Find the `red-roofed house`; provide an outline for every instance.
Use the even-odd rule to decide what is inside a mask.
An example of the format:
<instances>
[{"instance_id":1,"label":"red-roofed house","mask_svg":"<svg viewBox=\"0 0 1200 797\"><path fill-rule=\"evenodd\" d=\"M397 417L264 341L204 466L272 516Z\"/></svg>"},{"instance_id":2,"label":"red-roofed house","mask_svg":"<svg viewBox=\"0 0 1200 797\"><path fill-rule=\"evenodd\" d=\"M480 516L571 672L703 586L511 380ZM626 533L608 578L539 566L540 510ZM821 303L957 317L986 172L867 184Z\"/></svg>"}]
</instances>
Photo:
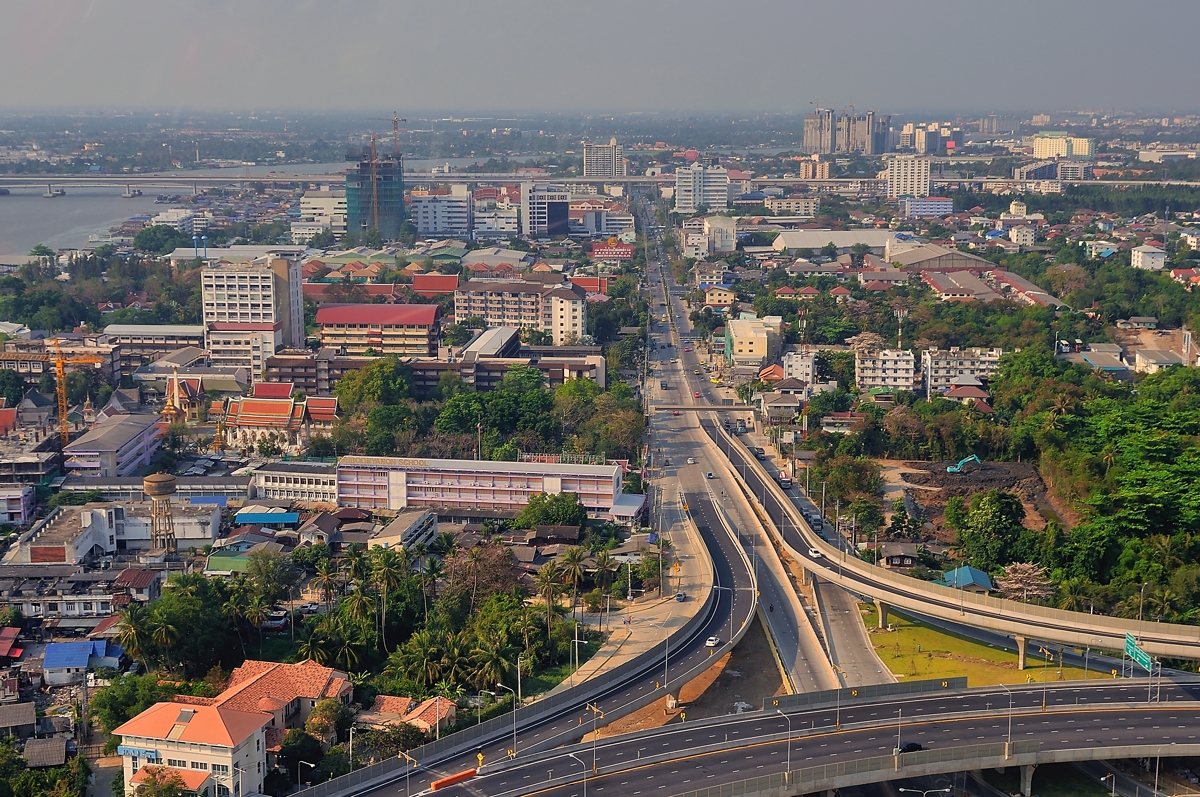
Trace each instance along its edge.
<instances>
[{"instance_id":1,"label":"red-roofed house","mask_svg":"<svg viewBox=\"0 0 1200 797\"><path fill-rule=\"evenodd\" d=\"M347 287L339 283L320 283L306 282L301 285L304 298L312 300L319 304L344 302ZM357 283L350 289L355 293L363 292L364 297L374 300L378 300L388 304L400 303L404 301L404 295L403 286L398 284L365 284Z\"/></svg>"},{"instance_id":2,"label":"red-roofed house","mask_svg":"<svg viewBox=\"0 0 1200 797\"><path fill-rule=\"evenodd\" d=\"M796 297L797 293L796 289L786 285L775 289L775 296L778 298L784 298L791 299Z\"/></svg>"},{"instance_id":3,"label":"red-roofed house","mask_svg":"<svg viewBox=\"0 0 1200 797\"><path fill-rule=\"evenodd\" d=\"M436 727L445 728L455 723L455 705L453 701L440 697L434 697L426 700L410 711L404 718L404 722L413 725L428 734L433 732Z\"/></svg>"},{"instance_id":4,"label":"red-roofed house","mask_svg":"<svg viewBox=\"0 0 1200 797\"><path fill-rule=\"evenodd\" d=\"M816 288L811 286L804 286L796 292L797 298L804 300L811 300L820 295L820 291Z\"/></svg>"},{"instance_id":5,"label":"red-roofed house","mask_svg":"<svg viewBox=\"0 0 1200 797\"><path fill-rule=\"evenodd\" d=\"M432 298L438 295L453 295L459 284L459 275L447 275L435 272L427 274L417 274L413 276L413 292L425 298Z\"/></svg>"},{"instance_id":6,"label":"red-roofed house","mask_svg":"<svg viewBox=\"0 0 1200 797\"><path fill-rule=\"evenodd\" d=\"M608 288L610 283L613 278L608 276L574 276L569 278L570 282L582 288L586 293L593 294L607 294Z\"/></svg>"},{"instance_id":7,"label":"red-roofed house","mask_svg":"<svg viewBox=\"0 0 1200 797\"><path fill-rule=\"evenodd\" d=\"M298 453L308 442L313 432L329 431L337 415L337 397L296 397L291 383L254 383L251 396L228 398L225 408L225 427L227 439L232 445L242 448L254 448L262 438L273 439L288 453Z\"/></svg>"},{"instance_id":8,"label":"red-roofed house","mask_svg":"<svg viewBox=\"0 0 1200 797\"><path fill-rule=\"evenodd\" d=\"M345 349L348 354L392 354L433 358L437 353L439 307L435 305L326 304L318 309L315 321L322 326L321 337L323 346Z\"/></svg>"},{"instance_id":9,"label":"red-roofed house","mask_svg":"<svg viewBox=\"0 0 1200 797\"><path fill-rule=\"evenodd\" d=\"M852 292L845 287L840 285L835 287L830 291L830 295L834 297L837 303L842 303L849 300L852 296Z\"/></svg>"}]
</instances>

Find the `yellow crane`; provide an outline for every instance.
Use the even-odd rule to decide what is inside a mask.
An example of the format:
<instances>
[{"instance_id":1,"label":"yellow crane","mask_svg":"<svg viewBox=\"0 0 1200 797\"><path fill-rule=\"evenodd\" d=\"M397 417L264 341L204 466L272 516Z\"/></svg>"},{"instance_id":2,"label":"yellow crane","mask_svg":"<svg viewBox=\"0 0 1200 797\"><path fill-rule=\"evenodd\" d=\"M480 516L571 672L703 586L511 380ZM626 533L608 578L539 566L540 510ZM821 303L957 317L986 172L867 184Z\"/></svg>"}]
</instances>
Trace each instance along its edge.
<instances>
[{"instance_id":1,"label":"yellow crane","mask_svg":"<svg viewBox=\"0 0 1200 797\"><path fill-rule=\"evenodd\" d=\"M98 357L92 356L79 356L65 357L62 352L57 340L54 340L56 388L58 407L58 417L61 446L64 448L70 443L69 432L67 397L65 381L65 364L90 364L98 368L104 365L104 361Z\"/></svg>"}]
</instances>

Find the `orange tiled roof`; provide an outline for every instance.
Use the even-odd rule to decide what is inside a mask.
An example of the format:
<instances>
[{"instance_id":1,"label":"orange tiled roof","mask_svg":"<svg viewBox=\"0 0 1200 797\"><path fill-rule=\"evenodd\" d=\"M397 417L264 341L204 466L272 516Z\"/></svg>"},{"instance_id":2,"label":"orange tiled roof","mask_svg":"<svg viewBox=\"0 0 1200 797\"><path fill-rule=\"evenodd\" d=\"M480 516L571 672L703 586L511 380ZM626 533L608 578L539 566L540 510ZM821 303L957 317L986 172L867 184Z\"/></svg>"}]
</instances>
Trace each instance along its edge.
<instances>
[{"instance_id":1,"label":"orange tiled roof","mask_svg":"<svg viewBox=\"0 0 1200 797\"><path fill-rule=\"evenodd\" d=\"M432 729L438 723L445 723L454 712L454 702L445 698L434 697L424 701L402 718L404 722Z\"/></svg>"},{"instance_id":2,"label":"orange tiled roof","mask_svg":"<svg viewBox=\"0 0 1200 797\"><path fill-rule=\"evenodd\" d=\"M260 711L260 701L265 697L277 698L286 702L299 698L314 700L329 697L338 697L351 688L350 682L344 673L308 660L295 664L283 664L248 660L233 672L229 686L216 698L220 706L246 711Z\"/></svg>"},{"instance_id":3,"label":"orange tiled roof","mask_svg":"<svg viewBox=\"0 0 1200 797\"><path fill-rule=\"evenodd\" d=\"M165 702L156 704L114 730L115 734L125 736L138 736L154 739L172 739L184 742L193 742L228 747L236 746L270 721L270 716L253 710L246 711L220 705L210 706L188 705L172 702Z\"/></svg>"},{"instance_id":4,"label":"orange tiled roof","mask_svg":"<svg viewBox=\"0 0 1200 797\"><path fill-rule=\"evenodd\" d=\"M372 713L387 714L393 714L399 716L403 716L407 714L417 705L417 701L409 697L382 695L378 695L370 710Z\"/></svg>"}]
</instances>

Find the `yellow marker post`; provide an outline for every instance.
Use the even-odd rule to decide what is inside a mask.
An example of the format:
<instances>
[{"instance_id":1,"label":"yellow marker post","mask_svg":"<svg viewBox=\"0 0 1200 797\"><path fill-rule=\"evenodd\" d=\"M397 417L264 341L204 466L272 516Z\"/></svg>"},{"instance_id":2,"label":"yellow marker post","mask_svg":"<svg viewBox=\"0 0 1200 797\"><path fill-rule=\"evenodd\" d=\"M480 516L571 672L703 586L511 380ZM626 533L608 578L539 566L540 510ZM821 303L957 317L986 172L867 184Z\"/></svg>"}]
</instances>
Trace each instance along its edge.
<instances>
[{"instance_id":1,"label":"yellow marker post","mask_svg":"<svg viewBox=\"0 0 1200 797\"><path fill-rule=\"evenodd\" d=\"M477 755L478 766L482 768L484 761L484 755L480 751Z\"/></svg>"}]
</instances>

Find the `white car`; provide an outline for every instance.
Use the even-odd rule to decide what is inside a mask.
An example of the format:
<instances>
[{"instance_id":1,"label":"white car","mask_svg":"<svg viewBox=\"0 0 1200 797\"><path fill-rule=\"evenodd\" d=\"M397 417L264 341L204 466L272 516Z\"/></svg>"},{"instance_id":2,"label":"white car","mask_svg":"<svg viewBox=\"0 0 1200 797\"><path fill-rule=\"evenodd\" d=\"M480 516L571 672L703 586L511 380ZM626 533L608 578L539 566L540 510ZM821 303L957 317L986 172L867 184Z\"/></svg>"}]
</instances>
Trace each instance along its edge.
<instances>
[{"instance_id":1,"label":"white car","mask_svg":"<svg viewBox=\"0 0 1200 797\"><path fill-rule=\"evenodd\" d=\"M688 465L692 465L696 464L696 460L692 457L688 457L686 461Z\"/></svg>"},{"instance_id":2,"label":"white car","mask_svg":"<svg viewBox=\"0 0 1200 797\"><path fill-rule=\"evenodd\" d=\"M816 559L822 558L822 554L819 550L814 547L808 547L808 554L811 558Z\"/></svg>"},{"instance_id":3,"label":"white car","mask_svg":"<svg viewBox=\"0 0 1200 797\"><path fill-rule=\"evenodd\" d=\"M714 648L720 645L720 641L718 637L713 636L708 638L705 642L705 646L710 648Z\"/></svg>"}]
</instances>

